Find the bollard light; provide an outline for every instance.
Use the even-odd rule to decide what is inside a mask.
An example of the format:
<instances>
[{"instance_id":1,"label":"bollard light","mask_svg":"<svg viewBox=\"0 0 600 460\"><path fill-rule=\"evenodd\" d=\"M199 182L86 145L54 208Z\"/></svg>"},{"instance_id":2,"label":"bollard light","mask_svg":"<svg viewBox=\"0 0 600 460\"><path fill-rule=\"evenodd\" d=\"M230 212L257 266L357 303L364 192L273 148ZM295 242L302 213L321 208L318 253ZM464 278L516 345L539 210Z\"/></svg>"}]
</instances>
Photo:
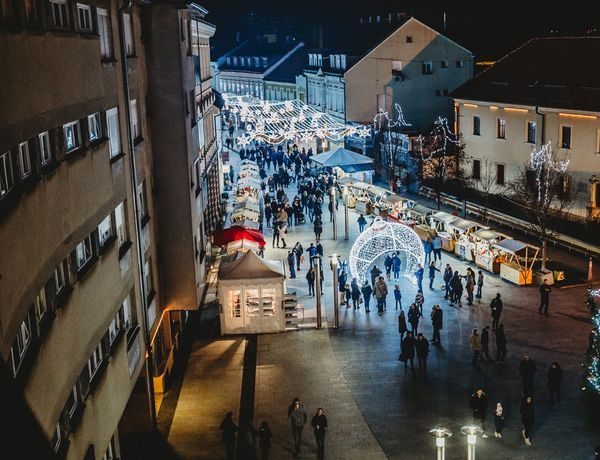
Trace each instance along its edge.
<instances>
[{"instance_id":1,"label":"bollard light","mask_svg":"<svg viewBox=\"0 0 600 460\"><path fill-rule=\"evenodd\" d=\"M462 433L467 436L468 452L468 460L475 460L476 450L476 446L477 436L484 432L478 426L472 425L466 425L461 428Z\"/></svg>"},{"instance_id":2,"label":"bollard light","mask_svg":"<svg viewBox=\"0 0 600 460\"><path fill-rule=\"evenodd\" d=\"M435 437L436 447L436 460L445 460L445 442L446 438L452 436L452 432L444 427L439 426L434 428L429 431L430 434Z\"/></svg>"},{"instance_id":3,"label":"bollard light","mask_svg":"<svg viewBox=\"0 0 600 460\"><path fill-rule=\"evenodd\" d=\"M334 320L334 328L339 328L339 320L338 297L338 255L334 253L330 256L331 260L333 275L333 298Z\"/></svg>"},{"instance_id":4,"label":"bollard light","mask_svg":"<svg viewBox=\"0 0 600 460\"><path fill-rule=\"evenodd\" d=\"M337 240L337 232L336 211L336 201L337 203L336 194L336 189L335 185L331 187L330 192L331 201L333 208L333 240Z\"/></svg>"}]
</instances>

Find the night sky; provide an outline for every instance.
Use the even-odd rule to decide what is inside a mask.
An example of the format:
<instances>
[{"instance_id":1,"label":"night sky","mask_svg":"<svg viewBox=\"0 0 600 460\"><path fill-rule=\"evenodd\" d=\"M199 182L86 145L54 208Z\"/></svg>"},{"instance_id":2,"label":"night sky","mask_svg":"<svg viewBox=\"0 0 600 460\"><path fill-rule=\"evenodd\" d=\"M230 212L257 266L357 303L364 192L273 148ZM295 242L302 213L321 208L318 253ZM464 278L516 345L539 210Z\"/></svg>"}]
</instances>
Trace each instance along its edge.
<instances>
[{"instance_id":1,"label":"night sky","mask_svg":"<svg viewBox=\"0 0 600 460\"><path fill-rule=\"evenodd\" d=\"M257 20L289 24L305 42L310 41L311 31L323 25L326 48L343 46L343 33L351 33L352 27L363 16L402 12L412 15L441 32L443 27L443 11L447 13L447 35L472 51L478 60L497 59L534 36L565 35L583 36L595 29L594 35L598 35L600 30L600 0L579 0L566 2L482 0L478 2L464 1L400 1L368 0L360 3L340 0L265 0L259 1L237 0L199 0L209 11L208 20L217 26L216 43L243 29L244 19L252 12Z\"/></svg>"}]
</instances>

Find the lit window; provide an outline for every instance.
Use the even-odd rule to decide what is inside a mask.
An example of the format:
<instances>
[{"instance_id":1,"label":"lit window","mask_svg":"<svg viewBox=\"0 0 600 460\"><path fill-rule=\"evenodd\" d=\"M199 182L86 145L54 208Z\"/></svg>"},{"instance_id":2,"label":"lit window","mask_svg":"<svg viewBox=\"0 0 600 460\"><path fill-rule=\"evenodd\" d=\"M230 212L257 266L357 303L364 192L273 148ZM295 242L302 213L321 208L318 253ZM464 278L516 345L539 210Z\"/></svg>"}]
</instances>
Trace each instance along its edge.
<instances>
[{"instance_id":1,"label":"lit window","mask_svg":"<svg viewBox=\"0 0 600 460\"><path fill-rule=\"evenodd\" d=\"M92 141L99 139L102 137L101 121L101 117L99 112L93 114L88 116L88 132L89 140Z\"/></svg>"},{"instance_id":2,"label":"lit window","mask_svg":"<svg viewBox=\"0 0 600 460\"><path fill-rule=\"evenodd\" d=\"M125 219L125 212L124 203L120 203L115 210L115 224L117 237L118 241L118 245L120 246L128 240L127 235Z\"/></svg>"},{"instance_id":3,"label":"lit window","mask_svg":"<svg viewBox=\"0 0 600 460\"><path fill-rule=\"evenodd\" d=\"M118 108L112 108L106 112L107 128L107 134L109 138L109 150L110 158L113 158L121 153L120 135L119 128Z\"/></svg>"},{"instance_id":4,"label":"lit window","mask_svg":"<svg viewBox=\"0 0 600 460\"><path fill-rule=\"evenodd\" d=\"M126 55L131 57L134 53L134 49L133 40L132 27L131 16L124 12L123 16L125 44L126 50Z\"/></svg>"},{"instance_id":5,"label":"lit window","mask_svg":"<svg viewBox=\"0 0 600 460\"><path fill-rule=\"evenodd\" d=\"M60 420L58 423L57 421L51 442L51 444L55 453L57 453L59 449L62 442L62 435L63 431Z\"/></svg>"},{"instance_id":6,"label":"lit window","mask_svg":"<svg viewBox=\"0 0 600 460\"><path fill-rule=\"evenodd\" d=\"M111 439L106 451L103 457L103 460L115 460L117 457L116 442L114 436Z\"/></svg>"},{"instance_id":7,"label":"lit window","mask_svg":"<svg viewBox=\"0 0 600 460\"><path fill-rule=\"evenodd\" d=\"M39 143L41 162L43 166L51 161L51 151L49 138L49 134L47 131L39 134Z\"/></svg>"},{"instance_id":8,"label":"lit window","mask_svg":"<svg viewBox=\"0 0 600 460\"><path fill-rule=\"evenodd\" d=\"M4 196L7 193L12 189L14 185L14 181L10 151L8 151L0 156L0 197Z\"/></svg>"},{"instance_id":9,"label":"lit window","mask_svg":"<svg viewBox=\"0 0 600 460\"><path fill-rule=\"evenodd\" d=\"M52 23L54 27L64 29L68 29L70 25L68 9L67 0L49 0L49 6L51 14Z\"/></svg>"},{"instance_id":10,"label":"lit window","mask_svg":"<svg viewBox=\"0 0 600 460\"><path fill-rule=\"evenodd\" d=\"M16 376L32 338L31 331L30 317L29 313L19 327L13 346L11 348L11 355L14 375Z\"/></svg>"},{"instance_id":11,"label":"lit window","mask_svg":"<svg viewBox=\"0 0 600 460\"><path fill-rule=\"evenodd\" d=\"M110 22L109 21L108 12L106 9L98 8L97 11L98 26L98 30L100 41L100 53L103 58L108 58L112 57L111 34Z\"/></svg>"},{"instance_id":12,"label":"lit window","mask_svg":"<svg viewBox=\"0 0 600 460\"><path fill-rule=\"evenodd\" d=\"M153 292L154 288L153 287L152 268L150 258L149 260L145 262L143 272L145 284L145 292L146 298L150 298L149 297Z\"/></svg>"},{"instance_id":13,"label":"lit window","mask_svg":"<svg viewBox=\"0 0 600 460\"><path fill-rule=\"evenodd\" d=\"M138 185L138 197L139 201L138 205L139 207L140 219L145 217L149 214L148 213L146 202L146 186L145 181L141 181L143 182Z\"/></svg>"},{"instance_id":14,"label":"lit window","mask_svg":"<svg viewBox=\"0 0 600 460\"><path fill-rule=\"evenodd\" d=\"M92 32L92 22L91 7L88 5L77 3L77 7L78 21L79 30L81 31Z\"/></svg>"},{"instance_id":15,"label":"lit window","mask_svg":"<svg viewBox=\"0 0 600 460\"><path fill-rule=\"evenodd\" d=\"M537 127L536 122L528 121L527 124L527 143L533 144L537 143L536 142Z\"/></svg>"},{"instance_id":16,"label":"lit window","mask_svg":"<svg viewBox=\"0 0 600 460\"><path fill-rule=\"evenodd\" d=\"M63 130L65 141L65 147L67 152L71 151L78 148L82 145L81 132L80 125L79 121L76 121L63 125Z\"/></svg>"},{"instance_id":17,"label":"lit window","mask_svg":"<svg viewBox=\"0 0 600 460\"><path fill-rule=\"evenodd\" d=\"M77 384L75 384L72 389L65 405L65 410L69 417L73 416L79 404L79 394Z\"/></svg>"},{"instance_id":18,"label":"lit window","mask_svg":"<svg viewBox=\"0 0 600 460\"><path fill-rule=\"evenodd\" d=\"M131 121L133 138L137 139L141 136L140 130L138 113L137 100L130 100Z\"/></svg>"},{"instance_id":19,"label":"lit window","mask_svg":"<svg viewBox=\"0 0 600 460\"><path fill-rule=\"evenodd\" d=\"M133 314L130 296L130 293L124 300L120 309L121 313L121 321L125 329L125 330L129 330L133 325Z\"/></svg>"},{"instance_id":20,"label":"lit window","mask_svg":"<svg viewBox=\"0 0 600 460\"><path fill-rule=\"evenodd\" d=\"M29 146L28 142L19 143L18 152L19 168L21 177L23 178L29 176L32 172L30 155L29 150Z\"/></svg>"},{"instance_id":21,"label":"lit window","mask_svg":"<svg viewBox=\"0 0 600 460\"><path fill-rule=\"evenodd\" d=\"M561 148L569 149L571 148L571 144L572 128L569 126L561 126L561 138L560 142Z\"/></svg>"},{"instance_id":22,"label":"lit window","mask_svg":"<svg viewBox=\"0 0 600 460\"><path fill-rule=\"evenodd\" d=\"M81 242L77 245L76 250L76 261L77 269L81 269L85 264L91 260L94 254L93 247L93 243L91 235L87 237Z\"/></svg>"},{"instance_id":23,"label":"lit window","mask_svg":"<svg viewBox=\"0 0 600 460\"><path fill-rule=\"evenodd\" d=\"M112 218L110 214L99 224L98 228L99 242L101 247L105 245L112 235Z\"/></svg>"},{"instance_id":24,"label":"lit window","mask_svg":"<svg viewBox=\"0 0 600 460\"><path fill-rule=\"evenodd\" d=\"M505 139L506 137L506 120L504 119L498 118L497 121L497 138L500 139Z\"/></svg>"},{"instance_id":25,"label":"lit window","mask_svg":"<svg viewBox=\"0 0 600 460\"><path fill-rule=\"evenodd\" d=\"M432 74L433 72L433 65L432 61L424 61L422 64L422 73L425 74Z\"/></svg>"},{"instance_id":26,"label":"lit window","mask_svg":"<svg viewBox=\"0 0 600 460\"><path fill-rule=\"evenodd\" d=\"M109 337L109 343L112 345L118 334L121 329L121 320L119 312L112 320L109 326L109 331L108 329Z\"/></svg>"},{"instance_id":27,"label":"lit window","mask_svg":"<svg viewBox=\"0 0 600 460\"><path fill-rule=\"evenodd\" d=\"M39 293L35 300L34 307L36 318L38 325L43 320L47 312L47 302L46 297L45 288L42 288Z\"/></svg>"}]
</instances>

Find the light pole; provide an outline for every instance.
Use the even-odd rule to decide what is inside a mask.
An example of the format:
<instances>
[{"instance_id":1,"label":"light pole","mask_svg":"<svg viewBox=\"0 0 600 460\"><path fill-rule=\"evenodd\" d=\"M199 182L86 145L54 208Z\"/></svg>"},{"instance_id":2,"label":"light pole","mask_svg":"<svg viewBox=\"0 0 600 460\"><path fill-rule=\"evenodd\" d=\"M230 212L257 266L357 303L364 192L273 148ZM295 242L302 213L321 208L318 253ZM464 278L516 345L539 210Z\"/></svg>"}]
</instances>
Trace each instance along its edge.
<instances>
[{"instance_id":1,"label":"light pole","mask_svg":"<svg viewBox=\"0 0 600 460\"><path fill-rule=\"evenodd\" d=\"M315 283L316 293L315 295L316 299L317 329L322 329L321 294L321 275L320 277L321 269L320 264L321 266L320 256L317 255L312 257L314 267L315 275Z\"/></svg>"},{"instance_id":2,"label":"light pole","mask_svg":"<svg viewBox=\"0 0 600 460\"><path fill-rule=\"evenodd\" d=\"M436 451L437 453L436 460L445 460L445 439L452 436L452 432L444 427L439 426L434 428L428 432L435 437L436 443Z\"/></svg>"},{"instance_id":3,"label":"light pole","mask_svg":"<svg viewBox=\"0 0 600 460\"><path fill-rule=\"evenodd\" d=\"M460 428L462 433L467 436L468 450L468 455L467 460L476 460L476 445L477 435L482 433L482 431L479 427L472 425L468 425Z\"/></svg>"},{"instance_id":4,"label":"light pole","mask_svg":"<svg viewBox=\"0 0 600 460\"><path fill-rule=\"evenodd\" d=\"M336 192L335 185L331 187L330 192L330 203L332 204L333 216L333 241L337 240L337 232L336 211Z\"/></svg>"},{"instance_id":5,"label":"light pole","mask_svg":"<svg viewBox=\"0 0 600 460\"><path fill-rule=\"evenodd\" d=\"M345 184L343 191L344 208L345 226L345 240L349 240L349 233L348 212L348 189L346 185Z\"/></svg>"},{"instance_id":6,"label":"light pole","mask_svg":"<svg viewBox=\"0 0 600 460\"><path fill-rule=\"evenodd\" d=\"M338 298L338 257L335 253L330 256L331 260L333 275L333 298L334 320L334 328L339 328L339 321Z\"/></svg>"}]
</instances>

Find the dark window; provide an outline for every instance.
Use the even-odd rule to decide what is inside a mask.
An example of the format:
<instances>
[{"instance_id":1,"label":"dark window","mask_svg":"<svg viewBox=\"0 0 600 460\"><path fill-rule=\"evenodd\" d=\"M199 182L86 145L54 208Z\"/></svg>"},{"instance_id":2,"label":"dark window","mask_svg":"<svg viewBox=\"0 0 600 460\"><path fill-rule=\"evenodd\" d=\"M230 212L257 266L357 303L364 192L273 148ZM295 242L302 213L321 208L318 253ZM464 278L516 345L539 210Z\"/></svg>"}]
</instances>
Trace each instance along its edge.
<instances>
[{"instance_id":1,"label":"dark window","mask_svg":"<svg viewBox=\"0 0 600 460\"><path fill-rule=\"evenodd\" d=\"M505 165L503 164L496 164L496 184L499 185L504 185L505 183Z\"/></svg>"},{"instance_id":2,"label":"dark window","mask_svg":"<svg viewBox=\"0 0 600 460\"><path fill-rule=\"evenodd\" d=\"M571 147L571 140L572 128L569 126L562 126L561 129L561 147L566 149L570 149Z\"/></svg>"},{"instance_id":3,"label":"dark window","mask_svg":"<svg viewBox=\"0 0 600 460\"><path fill-rule=\"evenodd\" d=\"M437 97L441 96L441 90L437 89L435 91L435 96Z\"/></svg>"},{"instance_id":4,"label":"dark window","mask_svg":"<svg viewBox=\"0 0 600 460\"><path fill-rule=\"evenodd\" d=\"M23 0L24 13L26 24L31 25L38 25L40 21L39 22L39 18L36 1L34 0Z\"/></svg>"},{"instance_id":5,"label":"dark window","mask_svg":"<svg viewBox=\"0 0 600 460\"><path fill-rule=\"evenodd\" d=\"M424 61L422 64L422 73L425 74L432 74L433 72L433 65L431 61Z\"/></svg>"},{"instance_id":6,"label":"dark window","mask_svg":"<svg viewBox=\"0 0 600 460\"><path fill-rule=\"evenodd\" d=\"M480 117L478 116L473 116L473 135L480 135Z\"/></svg>"},{"instance_id":7,"label":"dark window","mask_svg":"<svg viewBox=\"0 0 600 460\"><path fill-rule=\"evenodd\" d=\"M505 139L506 137L506 120L504 119L498 118L497 121L497 138L500 139Z\"/></svg>"},{"instance_id":8,"label":"dark window","mask_svg":"<svg viewBox=\"0 0 600 460\"><path fill-rule=\"evenodd\" d=\"M49 6L52 24L55 28L66 29L70 27L69 9L68 5L67 0L49 0Z\"/></svg>"},{"instance_id":9,"label":"dark window","mask_svg":"<svg viewBox=\"0 0 600 460\"><path fill-rule=\"evenodd\" d=\"M449 93L448 89L443 89L442 92L443 96L448 96L449 94Z\"/></svg>"},{"instance_id":10,"label":"dark window","mask_svg":"<svg viewBox=\"0 0 600 460\"><path fill-rule=\"evenodd\" d=\"M462 68L463 66L463 61L461 60L457 60L456 63L456 67L458 68Z\"/></svg>"},{"instance_id":11,"label":"dark window","mask_svg":"<svg viewBox=\"0 0 600 460\"><path fill-rule=\"evenodd\" d=\"M441 68L447 68L448 66L448 61L446 60L442 60L441 63Z\"/></svg>"},{"instance_id":12,"label":"dark window","mask_svg":"<svg viewBox=\"0 0 600 460\"><path fill-rule=\"evenodd\" d=\"M480 180L481 178L481 160L473 160L472 178L475 180Z\"/></svg>"},{"instance_id":13,"label":"dark window","mask_svg":"<svg viewBox=\"0 0 600 460\"><path fill-rule=\"evenodd\" d=\"M537 127L536 122L532 122L528 121L527 124L527 143L534 144L536 143L536 135Z\"/></svg>"},{"instance_id":14,"label":"dark window","mask_svg":"<svg viewBox=\"0 0 600 460\"><path fill-rule=\"evenodd\" d=\"M407 35L406 38L406 43L413 43L413 37L411 35Z\"/></svg>"}]
</instances>

